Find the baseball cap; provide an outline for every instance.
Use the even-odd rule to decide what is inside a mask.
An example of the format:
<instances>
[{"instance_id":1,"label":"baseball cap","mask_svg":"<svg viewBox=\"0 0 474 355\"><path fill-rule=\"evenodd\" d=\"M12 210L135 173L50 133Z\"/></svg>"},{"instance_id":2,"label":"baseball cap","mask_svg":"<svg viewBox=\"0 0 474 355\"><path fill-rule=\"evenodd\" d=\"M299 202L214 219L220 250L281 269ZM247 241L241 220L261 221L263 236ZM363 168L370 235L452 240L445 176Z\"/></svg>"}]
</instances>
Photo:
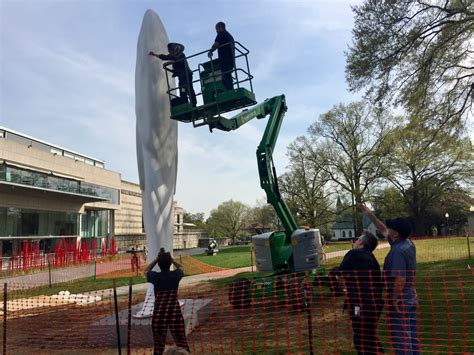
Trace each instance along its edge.
<instances>
[{"instance_id":1,"label":"baseball cap","mask_svg":"<svg viewBox=\"0 0 474 355\"><path fill-rule=\"evenodd\" d=\"M398 232L401 236L405 237L409 237L411 234L412 229L409 221L403 218L398 218L391 220L387 220L386 223L387 228L393 229L394 230Z\"/></svg>"}]
</instances>

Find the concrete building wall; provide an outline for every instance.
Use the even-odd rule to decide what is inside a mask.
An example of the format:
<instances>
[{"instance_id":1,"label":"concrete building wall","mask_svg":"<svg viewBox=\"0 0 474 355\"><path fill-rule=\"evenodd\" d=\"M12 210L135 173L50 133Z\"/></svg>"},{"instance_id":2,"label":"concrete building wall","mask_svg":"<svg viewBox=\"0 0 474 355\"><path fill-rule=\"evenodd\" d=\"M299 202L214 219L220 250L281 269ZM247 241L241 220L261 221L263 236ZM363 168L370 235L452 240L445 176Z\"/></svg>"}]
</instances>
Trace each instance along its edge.
<instances>
[{"instance_id":1,"label":"concrete building wall","mask_svg":"<svg viewBox=\"0 0 474 355\"><path fill-rule=\"evenodd\" d=\"M115 212L115 235L143 235L142 206L141 190L138 184L136 184L122 180L120 192L120 209Z\"/></svg>"}]
</instances>

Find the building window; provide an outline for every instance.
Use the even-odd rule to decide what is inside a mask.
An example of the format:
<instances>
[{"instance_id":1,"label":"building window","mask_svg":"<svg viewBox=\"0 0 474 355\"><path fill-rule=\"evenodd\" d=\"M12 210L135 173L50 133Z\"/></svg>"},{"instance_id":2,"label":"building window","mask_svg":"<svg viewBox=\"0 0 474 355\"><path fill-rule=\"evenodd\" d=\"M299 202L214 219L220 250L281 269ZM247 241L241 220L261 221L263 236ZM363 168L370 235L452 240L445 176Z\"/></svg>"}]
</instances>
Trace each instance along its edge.
<instances>
[{"instance_id":1,"label":"building window","mask_svg":"<svg viewBox=\"0 0 474 355\"><path fill-rule=\"evenodd\" d=\"M109 229L110 211L106 210L86 210L86 213L83 214L81 220L81 237L105 237L109 234Z\"/></svg>"},{"instance_id":2,"label":"building window","mask_svg":"<svg viewBox=\"0 0 474 355\"><path fill-rule=\"evenodd\" d=\"M58 212L28 209L0 207L0 236L47 236L51 235L58 236L78 235L78 227L79 213Z\"/></svg>"},{"instance_id":3,"label":"building window","mask_svg":"<svg viewBox=\"0 0 474 355\"><path fill-rule=\"evenodd\" d=\"M74 154L64 151L64 156L71 159L74 159Z\"/></svg>"},{"instance_id":4,"label":"building window","mask_svg":"<svg viewBox=\"0 0 474 355\"><path fill-rule=\"evenodd\" d=\"M100 168L104 168L104 164L100 162L97 162L96 160L95 165L96 167Z\"/></svg>"},{"instance_id":5,"label":"building window","mask_svg":"<svg viewBox=\"0 0 474 355\"><path fill-rule=\"evenodd\" d=\"M350 229L349 234L349 238L352 238L352 232Z\"/></svg>"},{"instance_id":6,"label":"building window","mask_svg":"<svg viewBox=\"0 0 474 355\"><path fill-rule=\"evenodd\" d=\"M346 238L346 234L345 231L342 231L342 238Z\"/></svg>"},{"instance_id":7,"label":"building window","mask_svg":"<svg viewBox=\"0 0 474 355\"><path fill-rule=\"evenodd\" d=\"M62 156L62 150L59 150L55 148L50 148L50 151L52 154Z\"/></svg>"}]
</instances>

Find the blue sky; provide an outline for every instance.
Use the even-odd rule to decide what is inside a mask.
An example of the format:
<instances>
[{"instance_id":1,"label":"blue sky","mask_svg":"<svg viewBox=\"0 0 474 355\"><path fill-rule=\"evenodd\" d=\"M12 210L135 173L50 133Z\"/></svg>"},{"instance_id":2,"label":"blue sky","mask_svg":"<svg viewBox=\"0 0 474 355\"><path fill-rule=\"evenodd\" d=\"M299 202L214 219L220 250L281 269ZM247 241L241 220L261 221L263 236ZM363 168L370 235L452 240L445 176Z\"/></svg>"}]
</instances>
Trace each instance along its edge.
<instances>
[{"instance_id":1,"label":"blue sky","mask_svg":"<svg viewBox=\"0 0 474 355\"><path fill-rule=\"evenodd\" d=\"M214 24L223 20L234 37L249 49L254 88L258 101L285 93L289 109L282 127L274 157L278 173L283 173L287 165L286 148L296 137L305 133L307 128L320 115L339 102L347 103L360 97L348 92L344 75L345 61L344 52L351 40L353 17L349 6L357 1L330 0L290 1L229 1L53 0L0 0L0 81L0 125L105 161L108 169L122 173L122 179L138 183L135 144L134 78L137 40L143 16L147 9L153 9L160 17L171 41L184 43L187 55L209 48L215 37ZM251 122L234 132L209 132L206 127L196 128L179 123L179 161L176 200L188 212L208 212L222 202L231 198L252 205L265 196L259 185L255 152L267 120Z\"/></svg>"}]
</instances>

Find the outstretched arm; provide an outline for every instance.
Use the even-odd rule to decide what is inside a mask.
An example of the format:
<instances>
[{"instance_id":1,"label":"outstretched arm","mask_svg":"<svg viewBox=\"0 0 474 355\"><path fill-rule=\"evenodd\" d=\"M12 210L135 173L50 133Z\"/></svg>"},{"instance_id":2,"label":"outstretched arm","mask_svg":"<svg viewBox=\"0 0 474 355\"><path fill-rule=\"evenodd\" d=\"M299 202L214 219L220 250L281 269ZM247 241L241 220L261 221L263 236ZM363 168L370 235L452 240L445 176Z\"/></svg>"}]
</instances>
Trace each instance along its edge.
<instances>
[{"instance_id":1,"label":"outstretched arm","mask_svg":"<svg viewBox=\"0 0 474 355\"><path fill-rule=\"evenodd\" d=\"M152 51L151 52L150 50L149 55L154 56L162 60L174 60L174 57L171 55L157 54Z\"/></svg>"},{"instance_id":2,"label":"outstretched arm","mask_svg":"<svg viewBox=\"0 0 474 355\"><path fill-rule=\"evenodd\" d=\"M386 237L388 236L388 230L384 223L377 218L368 207L363 204L357 204L357 208L371 220L374 224L376 228L380 233Z\"/></svg>"}]
</instances>

